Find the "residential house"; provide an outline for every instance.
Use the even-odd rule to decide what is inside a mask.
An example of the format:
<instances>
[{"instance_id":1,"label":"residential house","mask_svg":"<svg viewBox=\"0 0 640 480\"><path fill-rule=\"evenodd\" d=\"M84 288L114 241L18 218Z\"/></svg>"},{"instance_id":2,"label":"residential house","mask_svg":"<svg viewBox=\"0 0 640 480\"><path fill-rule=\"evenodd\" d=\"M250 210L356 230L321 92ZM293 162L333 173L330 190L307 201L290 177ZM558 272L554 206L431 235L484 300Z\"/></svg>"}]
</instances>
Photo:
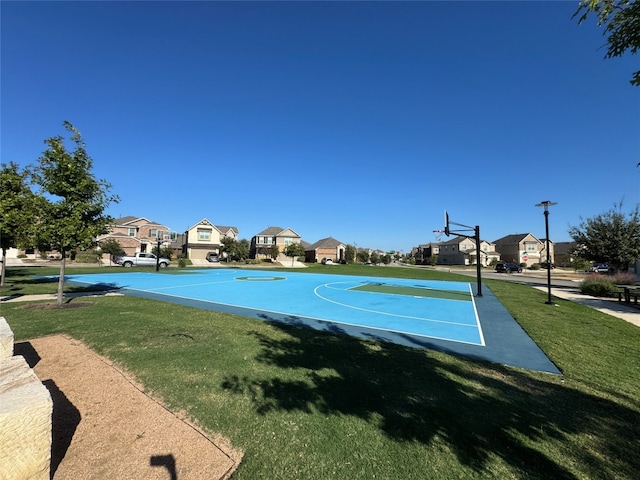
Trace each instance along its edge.
<instances>
[{"instance_id":1,"label":"residential house","mask_svg":"<svg viewBox=\"0 0 640 480\"><path fill-rule=\"evenodd\" d=\"M152 248L157 246L159 241L162 245L168 245L170 242L170 234L169 227L142 217L127 216L116 219L110 228L108 233L97 238L98 243L110 239L116 240L120 244L127 255L132 255L139 252L143 253L152 251Z\"/></svg>"},{"instance_id":2,"label":"residential house","mask_svg":"<svg viewBox=\"0 0 640 480\"><path fill-rule=\"evenodd\" d=\"M226 238L238 239L238 231L236 227L228 226L219 226L215 225L207 219L204 218L190 227L177 240L174 248L180 248L182 256L196 262L205 261L208 254L210 253L224 257L222 240Z\"/></svg>"},{"instance_id":3,"label":"residential house","mask_svg":"<svg viewBox=\"0 0 640 480\"><path fill-rule=\"evenodd\" d=\"M289 245L293 243L302 243L301 236L290 228L284 229L280 227L269 227L252 237L250 248L250 258L261 259L271 258L271 252L274 245L278 247L279 252L276 261L286 261L287 259L284 253L284 249Z\"/></svg>"},{"instance_id":4,"label":"residential house","mask_svg":"<svg viewBox=\"0 0 640 480\"><path fill-rule=\"evenodd\" d=\"M437 265L474 265L477 261L476 243L474 238L461 236L457 236L452 239L438 244L438 254ZM480 242L480 262L482 266L489 266L494 259L500 259L500 255L496 252L495 245L482 239Z\"/></svg>"},{"instance_id":5,"label":"residential house","mask_svg":"<svg viewBox=\"0 0 640 480\"><path fill-rule=\"evenodd\" d=\"M547 261L546 242L537 238L529 232L525 234L511 234L494 241L495 249L500 255L502 260L511 263L531 265ZM552 242L549 242L551 263L554 263L554 247Z\"/></svg>"},{"instance_id":6,"label":"residential house","mask_svg":"<svg viewBox=\"0 0 640 480\"><path fill-rule=\"evenodd\" d=\"M433 260L437 260L437 256L439 252L439 243L430 243L426 244L421 244L416 247L412 249L411 255L414 259L416 265L428 265L432 264Z\"/></svg>"},{"instance_id":7,"label":"residential house","mask_svg":"<svg viewBox=\"0 0 640 480\"><path fill-rule=\"evenodd\" d=\"M338 263L344 261L346 245L331 237L327 237L318 241L313 244L306 247L305 250L305 261L311 263L320 261L325 258L329 258L334 262Z\"/></svg>"},{"instance_id":8,"label":"residential house","mask_svg":"<svg viewBox=\"0 0 640 480\"><path fill-rule=\"evenodd\" d=\"M568 267L572 265L575 256L574 253L577 247L577 242L558 242L553 245L554 257L554 263L558 266ZM546 261L546 257L545 259L542 261Z\"/></svg>"}]
</instances>

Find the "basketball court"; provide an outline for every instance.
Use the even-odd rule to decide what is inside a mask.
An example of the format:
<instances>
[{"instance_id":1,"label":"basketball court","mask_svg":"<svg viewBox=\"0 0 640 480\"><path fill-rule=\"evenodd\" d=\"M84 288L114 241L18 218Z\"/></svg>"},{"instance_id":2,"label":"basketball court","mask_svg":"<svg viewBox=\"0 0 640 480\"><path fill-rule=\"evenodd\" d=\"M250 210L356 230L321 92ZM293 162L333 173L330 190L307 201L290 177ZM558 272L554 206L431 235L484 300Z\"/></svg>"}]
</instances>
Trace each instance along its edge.
<instances>
[{"instance_id":1,"label":"basketball court","mask_svg":"<svg viewBox=\"0 0 640 480\"><path fill-rule=\"evenodd\" d=\"M554 373L561 373L506 311L492 293L483 286L483 297L474 296L475 283L378 277L230 269L197 270L176 274L153 272L136 272L80 275L71 275L66 278L72 284L118 290L126 294L241 315L262 320L282 322L337 333L395 343L418 348L426 348L511 366Z\"/></svg>"}]
</instances>

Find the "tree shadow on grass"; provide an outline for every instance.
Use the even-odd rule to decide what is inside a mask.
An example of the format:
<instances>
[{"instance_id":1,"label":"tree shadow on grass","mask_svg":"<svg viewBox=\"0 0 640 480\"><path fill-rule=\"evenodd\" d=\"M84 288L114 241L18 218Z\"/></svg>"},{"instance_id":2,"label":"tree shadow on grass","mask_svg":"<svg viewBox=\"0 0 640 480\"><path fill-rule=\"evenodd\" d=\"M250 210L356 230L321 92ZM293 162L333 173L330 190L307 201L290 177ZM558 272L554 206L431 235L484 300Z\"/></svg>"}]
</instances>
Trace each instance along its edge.
<instances>
[{"instance_id":1,"label":"tree shadow on grass","mask_svg":"<svg viewBox=\"0 0 640 480\"><path fill-rule=\"evenodd\" d=\"M640 469L640 442L637 427L640 423L640 413L617 403L561 385L540 379L491 364L440 360L424 351L391 344L360 340L349 336L328 334L275 322L273 326L288 335L284 340L253 332L262 346L257 361L283 369L304 369L309 371L306 381L290 381L275 377L268 380L234 376L225 378L222 387L238 393L252 392L256 411L261 414L277 411L320 412L325 415L349 415L368 420L381 418L380 428L388 437L401 442L418 442L429 444L437 437L445 439L462 464L482 473L492 455L499 457L506 463L534 478L576 478L565 465L572 462L589 478L633 478ZM571 456L561 463L562 453L553 459L541 451L555 441L565 444L573 434L590 438L588 447L578 444L566 446ZM547 444L537 449L536 442ZM326 369L334 372L325 376Z\"/></svg>"}]
</instances>

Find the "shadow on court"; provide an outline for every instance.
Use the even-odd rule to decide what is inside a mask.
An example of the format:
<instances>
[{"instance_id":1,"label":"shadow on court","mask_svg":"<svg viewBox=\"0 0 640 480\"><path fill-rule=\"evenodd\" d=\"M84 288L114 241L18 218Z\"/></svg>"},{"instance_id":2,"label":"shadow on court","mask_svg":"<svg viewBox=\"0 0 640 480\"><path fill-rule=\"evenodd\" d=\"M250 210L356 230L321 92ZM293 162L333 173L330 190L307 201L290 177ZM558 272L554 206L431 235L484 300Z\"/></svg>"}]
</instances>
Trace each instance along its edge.
<instances>
[{"instance_id":1,"label":"shadow on court","mask_svg":"<svg viewBox=\"0 0 640 480\"><path fill-rule=\"evenodd\" d=\"M640 425L640 414L610 401L585 394L561 384L552 376L546 381L488 363L479 363L476 370L456 359L388 343L369 342L344 335L333 335L274 322L273 327L286 334L285 338L276 339L253 331L261 346L257 361L289 371L309 372L291 381L278 376L271 379L229 376L222 383L223 389L240 394L251 392L255 410L262 416L274 411L320 413L327 416L352 416L378 423L384 434L395 441L429 444L436 438L445 441L461 463L484 475L491 475L485 468L489 459L495 455L528 478L576 478L565 465L541 453L549 445L535 445L553 438L562 446L562 439L577 434L587 435L599 447L595 451L607 455L605 459L594 456L588 444L578 450L574 441L567 453L567 460L580 465L585 478L632 478L640 470L639 441L635 425Z\"/></svg>"}]
</instances>

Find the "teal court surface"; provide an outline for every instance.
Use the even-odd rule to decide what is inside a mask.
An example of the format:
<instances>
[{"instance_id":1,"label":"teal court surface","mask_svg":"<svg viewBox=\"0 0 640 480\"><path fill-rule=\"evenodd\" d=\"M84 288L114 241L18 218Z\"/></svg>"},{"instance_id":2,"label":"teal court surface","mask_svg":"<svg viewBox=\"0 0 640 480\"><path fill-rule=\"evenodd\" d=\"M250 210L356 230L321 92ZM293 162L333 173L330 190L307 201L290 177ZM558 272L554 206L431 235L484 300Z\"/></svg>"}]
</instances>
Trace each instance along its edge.
<instances>
[{"instance_id":1,"label":"teal court surface","mask_svg":"<svg viewBox=\"0 0 640 480\"><path fill-rule=\"evenodd\" d=\"M176 274L153 272L135 272L100 274L71 275L66 278L71 284L118 290L126 294L241 315L262 320L282 322L329 332L385 341L412 347L430 349L511 366L559 374L560 372L503 307L493 294L484 285L482 298L474 295L475 283L394 278L233 269L198 270Z\"/></svg>"}]
</instances>

